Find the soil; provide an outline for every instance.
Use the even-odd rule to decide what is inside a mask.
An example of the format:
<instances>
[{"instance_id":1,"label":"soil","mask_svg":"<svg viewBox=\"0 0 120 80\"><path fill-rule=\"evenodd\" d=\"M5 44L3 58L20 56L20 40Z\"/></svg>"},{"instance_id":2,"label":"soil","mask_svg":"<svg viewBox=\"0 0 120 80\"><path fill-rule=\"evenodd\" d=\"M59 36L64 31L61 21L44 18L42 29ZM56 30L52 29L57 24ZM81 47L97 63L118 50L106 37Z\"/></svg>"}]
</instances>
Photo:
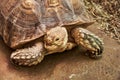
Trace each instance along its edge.
<instances>
[{"instance_id":1,"label":"soil","mask_svg":"<svg viewBox=\"0 0 120 80\"><path fill-rule=\"evenodd\" d=\"M120 43L120 0L84 0L85 5L86 9L89 14L90 15L100 24L100 28L110 37L116 40Z\"/></svg>"},{"instance_id":2,"label":"soil","mask_svg":"<svg viewBox=\"0 0 120 80\"><path fill-rule=\"evenodd\" d=\"M120 80L120 45L114 40L108 37L103 31L99 30L98 25L96 25L96 24L89 27L87 29L93 32L97 35L103 39L104 43L104 47L105 47L102 59L96 60L91 59L84 55L84 51L77 47L69 51L66 51L62 53L53 54L46 56L44 60L39 64L35 66L29 67L25 67L17 66L11 63L9 56L10 58L11 49L5 45L1 37L0 40L0 80Z\"/></svg>"}]
</instances>

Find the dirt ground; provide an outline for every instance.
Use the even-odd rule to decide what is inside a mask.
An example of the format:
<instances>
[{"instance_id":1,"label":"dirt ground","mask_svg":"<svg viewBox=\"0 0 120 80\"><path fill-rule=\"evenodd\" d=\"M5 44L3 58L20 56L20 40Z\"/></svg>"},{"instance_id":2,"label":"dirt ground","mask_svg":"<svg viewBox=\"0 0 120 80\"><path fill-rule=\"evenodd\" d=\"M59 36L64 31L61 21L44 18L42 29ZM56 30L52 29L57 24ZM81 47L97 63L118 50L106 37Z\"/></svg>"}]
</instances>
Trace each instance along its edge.
<instances>
[{"instance_id":1,"label":"dirt ground","mask_svg":"<svg viewBox=\"0 0 120 80\"><path fill-rule=\"evenodd\" d=\"M103 56L101 59L97 60L93 60L83 55L84 51L78 50L78 48L74 48L73 50L51 55L46 56L44 60L39 64L37 66L27 67L23 67L12 65L9 58L11 50L4 44L1 38L0 39L0 80L120 80L120 46L115 40L111 39L103 32L98 29L97 26L90 26L92 27L88 27L88 29L96 34L103 39L104 43L105 50L104 51Z\"/></svg>"}]
</instances>

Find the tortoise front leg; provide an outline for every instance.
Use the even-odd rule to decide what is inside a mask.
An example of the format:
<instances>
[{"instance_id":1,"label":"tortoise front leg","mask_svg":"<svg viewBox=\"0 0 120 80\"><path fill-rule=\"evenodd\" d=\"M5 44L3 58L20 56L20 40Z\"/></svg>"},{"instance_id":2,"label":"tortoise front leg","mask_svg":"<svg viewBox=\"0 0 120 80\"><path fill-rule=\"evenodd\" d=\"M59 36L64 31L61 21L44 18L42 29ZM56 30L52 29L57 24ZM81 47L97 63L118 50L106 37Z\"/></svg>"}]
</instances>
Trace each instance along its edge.
<instances>
[{"instance_id":1,"label":"tortoise front leg","mask_svg":"<svg viewBox=\"0 0 120 80\"><path fill-rule=\"evenodd\" d=\"M11 54L11 59L13 62L14 63L19 65L28 66L35 65L39 63L43 60L45 52L45 50L43 46L43 43L42 42L38 42L34 44L34 45L30 47L30 46L26 48L20 49L18 49Z\"/></svg>"},{"instance_id":2,"label":"tortoise front leg","mask_svg":"<svg viewBox=\"0 0 120 80\"><path fill-rule=\"evenodd\" d=\"M100 58L102 56L103 50L103 43L101 39L100 38L89 31L85 29L81 28L76 28L72 30L72 35L75 40L75 41L78 45L82 46L87 49L87 55L88 55L92 58Z\"/></svg>"}]
</instances>

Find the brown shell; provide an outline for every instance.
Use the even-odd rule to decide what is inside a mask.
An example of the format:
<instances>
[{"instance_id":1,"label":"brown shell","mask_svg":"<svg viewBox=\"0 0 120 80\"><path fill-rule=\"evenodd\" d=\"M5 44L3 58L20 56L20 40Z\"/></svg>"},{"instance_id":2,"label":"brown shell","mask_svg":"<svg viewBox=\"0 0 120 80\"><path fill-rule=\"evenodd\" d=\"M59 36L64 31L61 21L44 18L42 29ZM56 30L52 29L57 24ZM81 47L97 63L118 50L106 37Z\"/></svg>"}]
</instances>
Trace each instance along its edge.
<instances>
[{"instance_id":1,"label":"brown shell","mask_svg":"<svg viewBox=\"0 0 120 80\"><path fill-rule=\"evenodd\" d=\"M1 34L6 44L7 44L11 47L14 48L20 45L25 43L36 39L39 38L45 34L45 32L51 28L58 26L72 25L77 24L90 23L91 21L89 18L88 14L86 13L84 8L83 1L81 0L0 0L0 12L1 10L0 16L1 20L0 21L0 26Z\"/></svg>"}]
</instances>

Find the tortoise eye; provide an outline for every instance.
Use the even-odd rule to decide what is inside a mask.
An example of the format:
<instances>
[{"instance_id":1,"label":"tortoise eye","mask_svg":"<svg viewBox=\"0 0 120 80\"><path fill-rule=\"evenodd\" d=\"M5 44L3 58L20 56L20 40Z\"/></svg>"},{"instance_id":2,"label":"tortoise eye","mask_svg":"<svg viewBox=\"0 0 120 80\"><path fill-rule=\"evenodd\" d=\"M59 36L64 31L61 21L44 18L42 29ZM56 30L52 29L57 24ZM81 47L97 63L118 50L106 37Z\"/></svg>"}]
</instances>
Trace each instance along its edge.
<instances>
[{"instance_id":1,"label":"tortoise eye","mask_svg":"<svg viewBox=\"0 0 120 80\"><path fill-rule=\"evenodd\" d=\"M55 41L58 41L59 39L60 38L56 38Z\"/></svg>"}]
</instances>

